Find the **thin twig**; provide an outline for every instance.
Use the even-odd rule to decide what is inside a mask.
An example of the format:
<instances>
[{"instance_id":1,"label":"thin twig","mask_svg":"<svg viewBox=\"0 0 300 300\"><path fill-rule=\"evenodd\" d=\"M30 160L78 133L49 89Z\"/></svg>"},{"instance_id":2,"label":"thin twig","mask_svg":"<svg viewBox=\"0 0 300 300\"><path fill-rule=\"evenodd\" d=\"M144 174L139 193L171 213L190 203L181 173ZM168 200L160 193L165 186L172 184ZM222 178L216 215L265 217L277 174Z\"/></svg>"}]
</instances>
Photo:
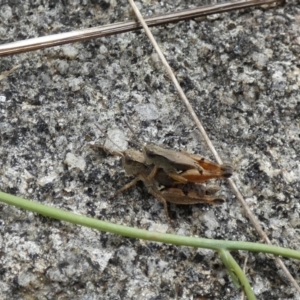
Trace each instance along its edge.
<instances>
[{"instance_id":1,"label":"thin twig","mask_svg":"<svg viewBox=\"0 0 300 300\"><path fill-rule=\"evenodd\" d=\"M157 52L159 57L177 90L183 102L186 106L188 111L196 124L209 148L214 155L218 163L222 165L222 161L206 132L195 113L178 82L174 74L150 30L143 18L139 10L135 4L133 0L128 0L137 17L139 21L142 25L144 29L146 34ZM246 215L261 237L269 244L271 244L271 242L263 230L257 219L251 211L249 206L245 201L242 195L238 190L235 184L232 179L229 179L229 183L234 193L244 209ZM277 257L275 257L276 262L279 264L285 273L300 294L300 288L296 281L285 266L281 259Z\"/></svg>"},{"instance_id":2,"label":"thin twig","mask_svg":"<svg viewBox=\"0 0 300 300\"><path fill-rule=\"evenodd\" d=\"M27 52L49 47L82 41L132 31L142 29L141 25L134 21L126 21L102 26L68 32L41 37L0 45L0 56L5 56L20 53ZM157 16L145 18L148 26L155 26L178 22L182 20L197 18L203 18L204 21L208 15L226 12L234 10L247 8L260 5L277 5L282 4L285 0L241 0L234 2L229 2L204 6L179 12L165 14Z\"/></svg>"},{"instance_id":3,"label":"thin twig","mask_svg":"<svg viewBox=\"0 0 300 300\"><path fill-rule=\"evenodd\" d=\"M249 255L247 255L244 262L243 269L243 271L246 275L246 267ZM245 296L245 292L244 289L242 290L241 299L239 300L244 300Z\"/></svg>"}]
</instances>

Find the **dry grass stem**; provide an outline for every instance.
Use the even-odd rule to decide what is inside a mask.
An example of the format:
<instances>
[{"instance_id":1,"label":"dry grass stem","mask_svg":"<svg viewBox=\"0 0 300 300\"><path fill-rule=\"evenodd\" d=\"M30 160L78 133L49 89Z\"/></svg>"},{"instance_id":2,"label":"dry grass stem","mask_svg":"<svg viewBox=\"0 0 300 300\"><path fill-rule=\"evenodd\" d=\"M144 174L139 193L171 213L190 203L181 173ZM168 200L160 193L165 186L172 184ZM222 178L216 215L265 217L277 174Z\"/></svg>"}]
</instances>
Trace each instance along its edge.
<instances>
[{"instance_id":1,"label":"dry grass stem","mask_svg":"<svg viewBox=\"0 0 300 300\"><path fill-rule=\"evenodd\" d=\"M134 21L127 21L96 27L69 32L51 35L43 37L34 38L0 45L0 56L4 56L37 50L45 48L92 39L141 29L143 27L140 24ZM157 16L145 18L145 20L148 26L157 26L165 24L178 22L184 20L196 18L203 18L204 21L208 15L226 12L234 10L247 8L259 5L277 5L283 3L285 0L250 0L246 1L242 0L241 1L231 2L209 5L178 12L165 14Z\"/></svg>"}]
</instances>

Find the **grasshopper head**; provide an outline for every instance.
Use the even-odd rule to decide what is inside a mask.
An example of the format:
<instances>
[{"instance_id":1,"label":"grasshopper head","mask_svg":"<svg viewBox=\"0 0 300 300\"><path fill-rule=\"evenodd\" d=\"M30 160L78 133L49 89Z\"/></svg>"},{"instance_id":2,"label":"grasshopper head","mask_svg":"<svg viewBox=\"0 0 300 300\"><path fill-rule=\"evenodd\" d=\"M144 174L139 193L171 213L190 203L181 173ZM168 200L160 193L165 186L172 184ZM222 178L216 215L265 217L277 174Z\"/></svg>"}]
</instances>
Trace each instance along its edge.
<instances>
[{"instance_id":1,"label":"grasshopper head","mask_svg":"<svg viewBox=\"0 0 300 300\"><path fill-rule=\"evenodd\" d=\"M146 156L147 155L149 157L154 157L156 156L158 152L157 149L158 147L154 145L148 144L149 145L145 145L143 149L143 150Z\"/></svg>"}]
</instances>

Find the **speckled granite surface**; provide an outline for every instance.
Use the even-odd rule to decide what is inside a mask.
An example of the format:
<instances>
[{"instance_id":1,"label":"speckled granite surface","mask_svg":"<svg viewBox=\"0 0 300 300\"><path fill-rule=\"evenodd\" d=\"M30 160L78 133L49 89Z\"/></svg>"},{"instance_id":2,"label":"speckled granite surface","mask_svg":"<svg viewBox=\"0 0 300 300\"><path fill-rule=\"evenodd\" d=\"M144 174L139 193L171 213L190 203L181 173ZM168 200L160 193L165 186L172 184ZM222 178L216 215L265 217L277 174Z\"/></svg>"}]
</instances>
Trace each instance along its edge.
<instances>
[{"instance_id":1,"label":"speckled granite surface","mask_svg":"<svg viewBox=\"0 0 300 300\"><path fill-rule=\"evenodd\" d=\"M0 190L80 214L140 228L220 239L258 241L259 237L248 222L230 189L223 183L222 192L228 201L220 207L170 205L170 215L177 222L174 230L168 225L161 204L151 196L141 184L111 201L106 199L128 181L118 159L92 149L88 145L93 142L104 143L105 137L94 125L97 121L105 131L119 129L128 142L134 138L122 120L126 116L139 138L176 149L184 149L211 157L143 32L136 32L2 58L0 62L0 74L19 65L11 75L0 81ZM234 180L274 244L300 249L299 233L300 121L300 6L298 0L289 0L284 7L273 9L251 9L214 16L207 22L188 21L152 30L205 128L224 161L231 162L235 169ZM241 293L235 289L216 254L210 251L164 245L125 238L59 222L0 204L0 299L179 299L239 299ZM2 1L0 8L0 35L1 43L125 20L132 15L126 1L46 1ZM247 273L258 299L300 299L270 257L262 254L248 254ZM200 1L167 1L162 2L140 1L142 13L149 15L199 6ZM299 261L285 260L290 271L300 283ZM242 266L246 256L245 252L232 253Z\"/></svg>"}]
</instances>

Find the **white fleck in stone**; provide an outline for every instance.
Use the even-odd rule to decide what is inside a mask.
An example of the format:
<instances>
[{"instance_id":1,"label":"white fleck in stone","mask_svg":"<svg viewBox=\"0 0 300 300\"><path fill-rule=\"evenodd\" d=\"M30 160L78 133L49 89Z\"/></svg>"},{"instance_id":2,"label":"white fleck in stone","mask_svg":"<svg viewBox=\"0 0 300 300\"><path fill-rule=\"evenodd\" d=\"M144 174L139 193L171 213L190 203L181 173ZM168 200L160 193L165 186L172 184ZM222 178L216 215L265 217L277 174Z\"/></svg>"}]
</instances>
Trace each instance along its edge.
<instances>
[{"instance_id":1,"label":"white fleck in stone","mask_svg":"<svg viewBox=\"0 0 300 300\"><path fill-rule=\"evenodd\" d=\"M4 296L4 293L6 293L11 290L11 288L9 284L2 282L0 282L0 290Z\"/></svg>"},{"instance_id":2,"label":"white fleck in stone","mask_svg":"<svg viewBox=\"0 0 300 300\"><path fill-rule=\"evenodd\" d=\"M197 251L198 254L206 257L207 260L209 260L213 258L215 254L215 252L211 250L202 248L198 248Z\"/></svg>"},{"instance_id":3,"label":"white fleck in stone","mask_svg":"<svg viewBox=\"0 0 300 300\"><path fill-rule=\"evenodd\" d=\"M279 169L274 169L271 164L268 160L265 159L260 161L260 170L264 171L269 177L277 176L277 175L281 173L281 170Z\"/></svg>"},{"instance_id":4,"label":"white fleck in stone","mask_svg":"<svg viewBox=\"0 0 300 300\"><path fill-rule=\"evenodd\" d=\"M159 118L159 113L156 106L155 105L150 103L151 104L140 104L135 106L135 108L136 112L140 115L141 119L146 120L155 120Z\"/></svg>"},{"instance_id":5,"label":"white fleck in stone","mask_svg":"<svg viewBox=\"0 0 300 300\"><path fill-rule=\"evenodd\" d=\"M86 248L92 261L98 263L101 271L105 270L106 266L107 266L108 262L113 255L115 253L107 251L103 251L103 249L90 248Z\"/></svg>"},{"instance_id":6,"label":"white fleck in stone","mask_svg":"<svg viewBox=\"0 0 300 300\"><path fill-rule=\"evenodd\" d=\"M289 183L299 180L300 172L300 166L297 167L299 168L295 170L291 170L289 171L283 170L283 172L282 173L284 178L287 183Z\"/></svg>"},{"instance_id":7,"label":"white fleck in stone","mask_svg":"<svg viewBox=\"0 0 300 300\"><path fill-rule=\"evenodd\" d=\"M268 61L268 57L265 54L261 53L255 52L252 54L252 58L255 62L255 65L260 69L261 69L266 66Z\"/></svg>"},{"instance_id":8,"label":"white fleck in stone","mask_svg":"<svg viewBox=\"0 0 300 300\"><path fill-rule=\"evenodd\" d=\"M67 265L69 266L65 266L63 269L64 274L68 277L70 278L76 274L76 270L75 269L72 265Z\"/></svg>"},{"instance_id":9,"label":"white fleck in stone","mask_svg":"<svg viewBox=\"0 0 300 300\"><path fill-rule=\"evenodd\" d=\"M211 209L210 211L203 213L199 218L211 231L215 230L219 225L218 221L217 221L214 213Z\"/></svg>"},{"instance_id":10,"label":"white fleck in stone","mask_svg":"<svg viewBox=\"0 0 300 300\"><path fill-rule=\"evenodd\" d=\"M283 73L281 71L277 71L272 75L272 79L275 81L280 81L278 82L286 81L285 77L283 77Z\"/></svg>"},{"instance_id":11,"label":"white fleck in stone","mask_svg":"<svg viewBox=\"0 0 300 300\"><path fill-rule=\"evenodd\" d=\"M207 43L203 41L199 41L199 43L198 54L202 56L207 54L214 50L214 46L211 44ZM223 59L226 59L226 61L228 60L228 56L223 56Z\"/></svg>"},{"instance_id":12,"label":"white fleck in stone","mask_svg":"<svg viewBox=\"0 0 300 300\"><path fill-rule=\"evenodd\" d=\"M69 68L69 64L64 60L60 60L56 62L56 66L58 71L61 75L63 75L67 74Z\"/></svg>"},{"instance_id":13,"label":"white fleck in stone","mask_svg":"<svg viewBox=\"0 0 300 300\"><path fill-rule=\"evenodd\" d=\"M8 123L4 122L1 122L0 125L0 130L1 134L5 133L9 133L13 131L13 127Z\"/></svg>"},{"instance_id":14,"label":"white fleck in stone","mask_svg":"<svg viewBox=\"0 0 300 300\"><path fill-rule=\"evenodd\" d=\"M263 279L259 276L256 276L254 280L254 284L252 284L252 288L255 295L259 295L268 289L268 288L264 283Z\"/></svg>"},{"instance_id":15,"label":"white fleck in stone","mask_svg":"<svg viewBox=\"0 0 300 300\"><path fill-rule=\"evenodd\" d=\"M143 55L144 52L143 51L142 47L137 47L136 50L136 52L135 52L138 57L139 55L139 57Z\"/></svg>"},{"instance_id":16,"label":"white fleck in stone","mask_svg":"<svg viewBox=\"0 0 300 300\"><path fill-rule=\"evenodd\" d=\"M166 233L168 229L168 224L163 224L159 223L151 222L151 224L149 228L149 231L154 231L162 233ZM150 221L148 220L147 220L148 222Z\"/></svg>"},{"instance_id":17,"label":"white fleck in stone","mask_svg":"<svg viewBox=\"0 0 300 300\"><path fill-rule=\"evenodd\" d=\"M139 102L142 102L144 98L145 97L141 94L137 92L133 92L135 91L131 92L131 96Z\"/></svg>"},{"instance_id":18,"label":"white fleck in stone","mask_svg":"<svg viewBox=\"0 0 300 300\"><path fill-rule=\"evenodd\" d=\"M0 102L5 102L6 101L6 97L4 95L0 95Z\"/></svg>"},{"instance_id":19,"label":"white fleck in stone","mask_svg":"<svg viewBox=\"0 0 300 300\"><path fill-rule=\"evenodd\" d=\"M37 182L40 186L45 186L45 185L53 182L53 181L58 177L54 174L40 178Z\"/></svg>"},{"instance_id":20,"label":"white fleck in stone","mask_svg":"<svg viewBox=\"0 0 300 300\"><path fill-rule=\"evenodd\" d=\"M30 180L34 178L34 176L29 172L25 169L23 175L22 173L22 177L26 180Z\"/></svg>"},{"instance_id":21,"label":"white fleck in stone","mask_svg":"<svg viewBox=\"0 0 300 300\"><path fill-rule=\"evenodd\" d=\"M78 157L71 153L68 153L64 162L69 166L72 168L77 168L83 171L84 171L85 167L86 167L86 163L83 157L78 156Z\"/></svg>"},{"instance_id":22,"label":"white fleck in stone","mask_svg":"<svg viewBox=\"0 0 300 300\"><path fill-rule=\"evenodd\" d=\"M56 138L55 144L58 149L67 148L67 139L66 137L62 135L62 136L57 137L57 140Z\"/></svg>"},{"instance_id":23,"label":"white fleck in stone","mask_svg":"<svg viewBox=\"0 0 300 300\"><path fill-rule=\"evenodd\" d=\"M64 45L66 46L62 46L62 51L64 55L70 59L74 59L78 55L78 51L75 47L68 45Z\"/></svg>"},{"instance_id":24,"label":"white fleck in stone","mask_svg":"<svg viewBox=\"0 0 300 300\"><path fill-rule=\"evenodd\" d=\"M23 287L28 287L30 286L38 283L37 276L31 273L27 272L25 273L23 273L18 276L18 284Z\"/></svg>"},{"instance_id":25,"label":"white fleck in stone","mask_svg":"<svg viewBox=\"0 0 300 300\"><path fill-rule=\"evenodd\" d=\"M106 54L108 52L107 49L105 45L101 45L99 50L101 54Z\"/></svg>"},{"instance_id":26,"label":"white fleck in stone","mask_svg":"<svg viewBox=\"0 0 300 300\"><path fill-rule=\"evenodd\" d=\"M5 21L6 24L8 24L8 22L13 16L11 7L7 5L3 5L2 9L0 11L0 16L3 23Z\"/></svg>"},{"instance_id":27,"label":"white fleck in stone","mask_svg":"<svg viewBox=\"0 0 300 300\"><path fill-rule=\"evenodd\" d=\"M112 129L107 132L108 137L105 142L104 147L110 151L112 152L117 151L124 151L127 149L128 145L128 143L124 134L124 132L118 129Z\"/></svg>"},{"instance_id":28,"label":"white fleck in stone","mask_svg":"<svg viewBox=\"0 0 300 300\"><path fill-rule=\"evenodd\" d=\"M177 232L176 233L176 234L185 236L189 234L188 233L185 228L179 228Z\"/></svg>"},{"instance_id":29,"label":"white fleck in stone","mask_svg":"<svg viewBox=\"0 0 300 300\"><path fill-rule=\"evenodd\" d=\"M212 21L214 20L216 20L221 17L219 16L222 14L211 14L213 15L209 15L208 14L207 19Z\"/></svg>"},{"instance_id":30,"label":"white fleck in stone","mask_svg":"<svg viewBox=\"0 0 300 300\"><path fill-rule=\"evenodd\" d=\"M41 72L40 76L39 76L43 84L43 85L47 85L47 86L51 85L52 81L52 77L51 79L50 76L48 74L42 73Z\"/></svg>"},{"instance_id":31,"label":"white fleck in stone","mask_svg":"<svg viewBox=\"0 0 300 300\"><path fill-rule=\"evenodd\" d=\"M58 282L67 282L68 278L67 278L64 273L63 275L61 272L58 268L51 268L47 270L46 274L50 279L50 280Z\"/></svg>"},{"instance_id":32,"label":"white fleck in stone","mask_svg":"<svg viewBox=\"0 0 300 300\"><path fill-rule=\"evenodd\" d=\"M26 191L28 187L28 185L26 181L22 178L21 183L19 185L19 190L21 194L26 193Z\"/></svg>"},{"instance_id":33,"label":"white fleck in stone","mask_svg":"<svg viewBox=\"0 0 300 300\"><path fill-rule=\"evenodd\" d=\"M160 60L158 55L156 54L158 53L153 53L152 55L151 53L151 58L150 62L155 68L159 69L160 65Z\"/></svg>"},{"instance_id":34,"label":"white fleck in stone","mask_svg":"<svg viewBox=\"0 0 300 300\"><path fill-rule=\"evenodd\" d=\"M82 78L74 78L69 81L69 86L73 92L79 91L80 90L82 85L83 85L83 81Z\"/></svg>"}]
</instances>

